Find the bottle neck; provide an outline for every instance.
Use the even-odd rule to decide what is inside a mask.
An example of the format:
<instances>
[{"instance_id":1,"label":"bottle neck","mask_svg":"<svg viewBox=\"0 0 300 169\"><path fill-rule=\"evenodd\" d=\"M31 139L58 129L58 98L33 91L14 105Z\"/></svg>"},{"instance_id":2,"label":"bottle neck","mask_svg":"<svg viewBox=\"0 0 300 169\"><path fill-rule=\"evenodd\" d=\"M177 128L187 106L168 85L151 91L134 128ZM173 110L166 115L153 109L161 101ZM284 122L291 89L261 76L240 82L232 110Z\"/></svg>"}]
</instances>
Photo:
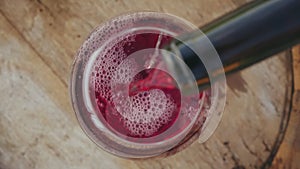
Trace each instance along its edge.
<instances>
[{"instance_id":1,"label":"bottle neck","mask_svg":"<svg viewBox=\"0 0 300 169\"><path fill-rule=\"evenodd\" d=\"M228 74L238 71L254 64L290 47L300 42L300 0L282 0L267 1L259 0L245 5L242 7L224 16L201 28L203 32L215 48L219 55L224 68L225 73ZM203 42L203 34L197 34L197 32L192 32L181 37L184 41L175 40L170 44L169 50L175 50L180 53L182 60L186 63L193 73L198 83L200 89L209 86L210 84L207 71L201 60L194 51L191 50L190 45L201 46ZM214 75L217 76L219 67L214 67Z\"/></svg>"}]
</instances>

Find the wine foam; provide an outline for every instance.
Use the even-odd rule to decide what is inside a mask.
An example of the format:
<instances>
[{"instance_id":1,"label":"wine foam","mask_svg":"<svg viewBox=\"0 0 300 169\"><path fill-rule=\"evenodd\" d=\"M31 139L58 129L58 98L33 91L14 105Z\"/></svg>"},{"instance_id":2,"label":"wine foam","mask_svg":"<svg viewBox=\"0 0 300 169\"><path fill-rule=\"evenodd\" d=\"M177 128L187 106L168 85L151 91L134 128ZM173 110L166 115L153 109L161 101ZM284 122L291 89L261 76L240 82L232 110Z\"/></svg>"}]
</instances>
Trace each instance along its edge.
<instances>
[{"instance_id":1,"label":"wine foam","mask_svg":"<svg viewBox=\"0 0 300 169\"><path fill-rule=\"evenodd\" d=\"M161 89L154 89L147 91L139 92L132 96L128 96L128 90L126 90L126 86L128 87L130 83L134 78L140 68L133 58L129 59L126 59L127 56L123 46L132 42L133 42L135 35L128 35L119 38L106 46L96 59L92 73L91 82L95 89L104 99L113 103L117 111L111 112L112 113L119 113L123 119L124 125L129 130L131 135L140 136L149 136L156 132L160 127L169 122L173 111L175 110L176 106L170 95L166 95Z\"/></svg>"}]
</instances>

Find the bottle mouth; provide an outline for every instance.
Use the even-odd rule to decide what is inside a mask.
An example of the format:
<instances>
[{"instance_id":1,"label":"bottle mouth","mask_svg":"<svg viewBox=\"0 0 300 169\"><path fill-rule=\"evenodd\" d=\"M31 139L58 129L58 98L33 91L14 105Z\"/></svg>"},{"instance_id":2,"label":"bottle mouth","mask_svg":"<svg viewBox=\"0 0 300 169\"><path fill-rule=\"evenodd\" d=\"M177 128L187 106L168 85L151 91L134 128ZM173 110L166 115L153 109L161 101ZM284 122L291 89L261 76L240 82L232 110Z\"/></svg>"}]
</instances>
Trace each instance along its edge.
<instances>
[{"instance_id":1,"label":"bottle mouth","mask_svg":"<svg viewBox=\"0 0 300 169\"><path fill-rule=\"evenodd\" d=\"M174 74L174 78L178 79L179 83L181 83L183 87L183 94L189 95L193 92L191 88L195 82L199 90L202 91L210 88L210 100L211 106L206 108L207 114L205 123L201 129L201 133L198 139L199 143L203 143L213 134L217 127L222 117L225 105L226 99L226 79L223 65L218 54L216 50L206 35L199 29L196 29L191 32L178 36L166 47L170 52L163 58L165 62L168 69L172 72L176 72ZM191 79L189 72L192 72L192 76L194 76L196 80ZM166 57L171 54L176 55L176 57ZM179 63L183 61L183 64Z\"/></svg>"}]
</instances>

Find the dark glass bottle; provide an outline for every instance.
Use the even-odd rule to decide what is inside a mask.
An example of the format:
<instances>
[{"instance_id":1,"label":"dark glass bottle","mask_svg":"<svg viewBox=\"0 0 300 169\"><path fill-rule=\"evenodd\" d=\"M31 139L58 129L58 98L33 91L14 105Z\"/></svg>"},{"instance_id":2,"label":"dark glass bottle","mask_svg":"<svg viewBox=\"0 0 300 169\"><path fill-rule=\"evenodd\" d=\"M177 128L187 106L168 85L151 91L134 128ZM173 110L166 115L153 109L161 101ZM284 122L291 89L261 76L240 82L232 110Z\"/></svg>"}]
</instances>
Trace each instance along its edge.
<instances>
[{"instance_id":1,"label":"dark glass bottle","mask_svg":"<svg viewBox=\"0 0 300 169\"><path fill-rule=\"evenodd\" d=\"M224 68L226 74L232 73L254 64L277 53L286 49L300 42L300 0L258 0L245 5L238 9L224 16L201 28L201 29L210 41L218 53ZM207 72L203 64L197 55L184 42L175 39L171 44L175 46L177 51L180 51L181 56L184 61L192 71L196 79L200 89L204 88L210 85ZM182 36L180 39L184 39L185 42L189 42L195 45L201 45L201 35L197 35L196 33L191 33ZM215 73L216 77L218 73L217 67ZM169 46L168 50L172 50Z\"/></svg>"}]
</instances>

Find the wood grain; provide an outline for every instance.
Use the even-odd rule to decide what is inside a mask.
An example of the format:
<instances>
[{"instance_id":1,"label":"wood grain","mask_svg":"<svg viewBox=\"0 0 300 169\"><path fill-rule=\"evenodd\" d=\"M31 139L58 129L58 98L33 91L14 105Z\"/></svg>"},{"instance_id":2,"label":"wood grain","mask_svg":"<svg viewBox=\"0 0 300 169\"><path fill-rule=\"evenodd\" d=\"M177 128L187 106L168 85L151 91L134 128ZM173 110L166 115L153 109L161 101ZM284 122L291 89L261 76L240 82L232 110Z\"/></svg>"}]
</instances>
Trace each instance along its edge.
<instances>
[{"instance_id":1,"label":"wood grain","mask_svg":"<svg viewBox=\"0 0 300 169\"><path fill-rule=\"evenodd\" d=\"M276 153L284 133L289 113L287 108L291 100L292 79L291 62L289 55L285 52L230 77L228 83L227 103L223 119L215 134L204 144L194 143L183 151L165 159L132 160L122 159L111 155L96 147L85 135L81 130L77 122L69 102L68 85L70 70L74 55L84 40L95 26L112 17L130 11L149 10L167 12L184 18L197 25L202 25L234 9L247 2L246 0L191 0L186 2L178 0L154 1L105 0L101 1L89 0L83 1L67 0L63 1L37 0L0 0L0 90L1 94L0 111L0 168L12 169L27 168L128 168L132 169L201 168L257 168L270 165L272 161L272 153ZM294 107L285 139L281 145L272 167L283 168L295 168L299 166L296 159L299 155L299 134L295 131L299 126L299 110ZM294 74L295 82L294 89L298 91L300 87L296 82L299 78L297 57L294 57ZM299 102L297 91L292 101L295 105ZM295 48L294 53L300 52Z\"/></svg>"},{"instance_id":2,"label":"wood grain","mask_svg":"<svg viewBox=\"0 0 300 169\"><path fill-rule=\"evenodd\" d=\"M292 49L293 58L293 62L294 86L293 105L289 122L287 131L286 132L285 137L275 158L273 162L272 169L288 168L299 169L300 169L300 135L299 131L300 125L300 105L299 107L300 99L300 44Z\"/></svg>"}]
</instances>

